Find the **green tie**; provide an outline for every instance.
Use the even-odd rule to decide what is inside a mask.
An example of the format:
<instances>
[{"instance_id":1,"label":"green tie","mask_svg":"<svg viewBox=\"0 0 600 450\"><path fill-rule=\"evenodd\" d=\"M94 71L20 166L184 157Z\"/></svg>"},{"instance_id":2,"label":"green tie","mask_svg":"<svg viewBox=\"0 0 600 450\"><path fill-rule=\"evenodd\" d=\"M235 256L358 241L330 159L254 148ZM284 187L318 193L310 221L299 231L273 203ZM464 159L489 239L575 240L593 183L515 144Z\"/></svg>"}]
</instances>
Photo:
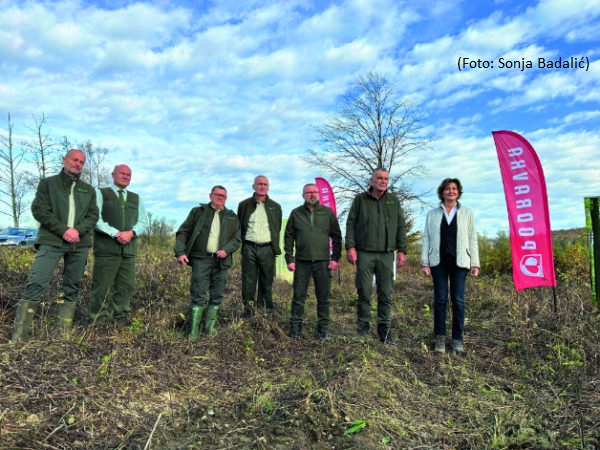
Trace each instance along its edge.
<instances>
[{"instance_id":1,"label":"green tie","mask_svg":"<svg viewBox=\"0 0 600 450\"><path fill-rule=\"evenodd\" d=\"M119 200L121 207L121 208L125 208L125 202L124 193L122 189L120 189L118 190L119 196Z\"/></svg>"}]
</instances>

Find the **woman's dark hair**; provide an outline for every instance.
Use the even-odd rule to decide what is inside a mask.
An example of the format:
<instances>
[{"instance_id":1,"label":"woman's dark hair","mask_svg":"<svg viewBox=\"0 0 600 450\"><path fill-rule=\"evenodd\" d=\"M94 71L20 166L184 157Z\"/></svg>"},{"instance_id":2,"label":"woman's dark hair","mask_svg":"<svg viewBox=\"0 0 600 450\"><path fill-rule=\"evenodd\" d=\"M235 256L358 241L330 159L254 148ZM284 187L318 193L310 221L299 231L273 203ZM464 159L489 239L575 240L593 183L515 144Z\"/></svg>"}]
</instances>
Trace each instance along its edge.
<instances>
[{"instance_id":1,"label":"woman's dark hair","mask_svg":"<svg viewBox=\"0 0 600 450\"><path fill-rule=\"evenodd\" d=\"M437 190L438 197L442 202L443 200L443 192L447 186L451 183L457 184L456 185L458 189L458 197L459 199L462 195L463 191L462 185L459 179L455 178L447 178L442 181Z\"/></svg>"}]
</instances>

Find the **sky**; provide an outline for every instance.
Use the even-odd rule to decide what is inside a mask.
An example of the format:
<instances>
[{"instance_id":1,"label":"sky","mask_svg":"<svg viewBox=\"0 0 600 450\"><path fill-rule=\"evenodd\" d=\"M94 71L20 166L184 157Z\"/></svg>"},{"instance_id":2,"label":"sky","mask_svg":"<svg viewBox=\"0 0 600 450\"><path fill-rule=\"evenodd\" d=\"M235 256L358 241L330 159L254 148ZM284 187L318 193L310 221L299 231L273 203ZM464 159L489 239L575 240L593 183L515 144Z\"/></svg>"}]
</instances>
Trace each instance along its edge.
<instances>
[{"instance_id":1,"label":"sky","mask_svg":"<svg viewBox=\"0 0 600 450\"><path fill-rule=\"evenodd\" d=\"M105 161L108 174L115 164L127 163L134 173L130 189L140 194L149 212L178 226L196 204L207 201L211 186L222 183L228 190L227 206L236 211L238 203L252 194L253 177L262 173L270 179L270 197L282 204L284 217L301 202L302 186L325 174L306 164L304 154L317 146L314 127L323 125L336 116L341 99L361 76L377 72L395 86L399 99L408 100L420 114L422 126L434 139L428 150L417 154L428 174L407 181L426 203L425 210L415 203L416 229L422 228L426 211L437 204L436 188L445 177L459 177L465 189L461 202L475 211L477 232L490 237L508 231L508 217L492 130L512 130L522 135L534 146L545 172L552 230L585 226L583 197L600 195L600 0L500 0L485 2L453 0L355 0L324 1L282 0L152 1L28 1L0 0L0 133L6 135L6 118L10 112L15 140L31 139L32 117L45 114L47 134L57 142L65 135L72 142L90 141L96 146L110 149ZM559 60L580 62L583 67L553 67ZM22 221L35 224L29 214ZM5 215L0 224L11 224Z\"/></svg>"}]
</instances>

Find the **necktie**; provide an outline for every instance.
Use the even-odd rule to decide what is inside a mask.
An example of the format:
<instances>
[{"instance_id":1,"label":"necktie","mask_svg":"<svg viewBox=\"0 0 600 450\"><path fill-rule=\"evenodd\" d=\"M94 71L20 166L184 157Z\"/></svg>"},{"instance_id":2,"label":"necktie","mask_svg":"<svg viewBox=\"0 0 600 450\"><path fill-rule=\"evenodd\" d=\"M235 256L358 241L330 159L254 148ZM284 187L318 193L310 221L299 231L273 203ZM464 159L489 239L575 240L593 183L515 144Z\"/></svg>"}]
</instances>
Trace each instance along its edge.
<instances>
[{"instance_id":1,"label":"necktie","mask_svg":"<svg viewBox=\"0 0 600 450\"><path fill-rule=\"evenodd\" d=\"M122 189L120 189L118 190L119 196L119 200L121 207L121 208L125 208L125 202L124 193Z\"/></svg>"}]
</instances>

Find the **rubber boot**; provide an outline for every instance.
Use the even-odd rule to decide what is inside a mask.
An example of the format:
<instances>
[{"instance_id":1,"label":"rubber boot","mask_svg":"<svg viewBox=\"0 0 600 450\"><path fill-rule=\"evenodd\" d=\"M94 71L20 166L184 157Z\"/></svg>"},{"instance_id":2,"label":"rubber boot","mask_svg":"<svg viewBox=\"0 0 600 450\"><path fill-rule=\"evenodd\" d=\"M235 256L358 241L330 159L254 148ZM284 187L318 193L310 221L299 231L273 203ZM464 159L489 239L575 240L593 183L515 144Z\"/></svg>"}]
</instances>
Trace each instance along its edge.
<instances>
[{"instance_id":1,"label":"rubber boot","mask_svg":"<svg viewBox=\"0 0 600 450\"><path fill-rule=\"evenodd\" d=\"M39 302L25 301L21 300L18 305L14 325L14 330L11 342L15 342L18 340L25 339L28 337L34 315L39 305Z\"/></svg>"},{"instance_id":2,"label":"rubber boot","mask_svg":"<svg viewBox=\"0 0 600 450\"><path fill-rule=\"evenodd\" d=\"M190 322L191 324L189 337L189 341L195 341L198 337L198 332L204 308L199 306L195 306L191 308L190 315Z\"/></svg>"},{"instance_id":3,"label":"rubber boot","mask_svg":"<svg viewBox=\"0 0 600 450\"><path fill-rule=\"evenodd\" d=\"M77 306L77 302L70 302L62 300L59 300L58 305L58 314L56 326L58 337L64 339L69 339L71 336L73 328L73 321Z\"/></svg>"},{"instance_id":4,"label":"rubber boot","mask_svg":"<svg viewBox=\"0 0 600 450\"><path fill-rule=\"evenodd\" d=\"M216 334L215 326L219 307L215 305L211 305L207 307L207 312L204 331L206 335L212 336Z\"/></svg>"}]
</instances>

